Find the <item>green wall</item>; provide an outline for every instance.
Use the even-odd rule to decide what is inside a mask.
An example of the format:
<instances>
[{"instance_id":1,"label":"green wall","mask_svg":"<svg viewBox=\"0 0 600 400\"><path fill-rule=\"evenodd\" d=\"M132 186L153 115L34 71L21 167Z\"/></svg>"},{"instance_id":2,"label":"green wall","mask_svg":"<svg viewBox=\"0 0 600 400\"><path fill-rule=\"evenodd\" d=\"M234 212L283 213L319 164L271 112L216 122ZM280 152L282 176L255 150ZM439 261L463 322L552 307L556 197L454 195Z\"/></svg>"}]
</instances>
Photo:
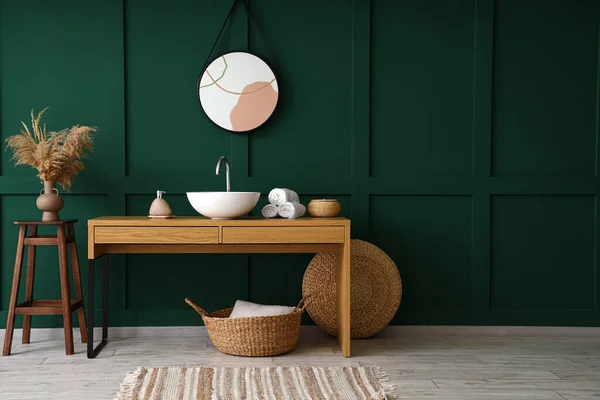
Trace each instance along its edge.
<instances>
[{"instance_id":1,"label":"green wall","mask_svg":"<svg viewBox=\"0 0 600 400\"><path fill-rule=\"evenodd\" d=\"M600 217L598 169L600 0L307 0L303 1L251 0L252 19L262 31L282 92L276 114L266 125L250 135L231 135L212 124L201 110L196 97L196 79L231 3L217 0L55 0L0 0L0 127L2 139L16 132L31 108L51 107L46 118L51 129L78 123L99 126L96 151L67 196L62 218L76 217L81 261L86 260L86 219L101 215L145 215L156 189L165 190L176 215L193 215L184 191L223 190L224 179L213 174L216 158L225 154L232 162L232 189L267 191L280 185L297 189L305 202L314 197L336 197L342 202L344 215L352 219L353 237L374 241L395 260L405 283L402 304L393 324L499 324L600 326L598 236ZM239 297L267 303L295 303L300 297L302 275L310 255L206 255L154 256L114 256L111 280L111 325L199 325L200 319L182 301L187 295L209 310L228 306ZM40 217L34 203L40 185L29 168L13 168L8 153L0 154L0 325L5 322L17 234L13 220ZM266 52L241 9L237 9L214 54L246 49L263 56ZM59 297L55 249L42 248L37 269L36 297ZM59 326L61 318L37 317L33 326Z\"/></svg>"}]
</instances>

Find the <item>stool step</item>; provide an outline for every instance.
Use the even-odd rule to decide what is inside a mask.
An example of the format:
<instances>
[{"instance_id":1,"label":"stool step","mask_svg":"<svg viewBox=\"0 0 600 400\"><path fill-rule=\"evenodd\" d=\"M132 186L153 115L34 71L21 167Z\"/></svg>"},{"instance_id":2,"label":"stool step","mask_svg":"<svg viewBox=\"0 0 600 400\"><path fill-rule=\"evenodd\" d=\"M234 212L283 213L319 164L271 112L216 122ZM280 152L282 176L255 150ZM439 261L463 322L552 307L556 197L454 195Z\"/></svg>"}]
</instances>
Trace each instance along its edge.
<instances>
[{"instance_id":1,"label":"stool step","mask_svg":"<svg viewBox=\"0 0 600 400\"><path fill-rule=\"evenodd\" d=\"M62 314L62 300L34 300L30 302L26 301L21 303L16 306L15 311L15 315L58 315ZM83 300L71 300L71 312L83 307Z\"/></svg>"},{"instance_id":2,"label":"stool step","mask_svg":"<svg viewBox=\"0 0 600 400\"><path fill-rule=\"evenodd\" d=\"M35 235L37 236L32 236L24 238L24 246L37 246L52 245L57 246L58 242L57 235ZM74 242L74 235L67 235L66 240L67 244Z\"/></svg>"}]
</instances>

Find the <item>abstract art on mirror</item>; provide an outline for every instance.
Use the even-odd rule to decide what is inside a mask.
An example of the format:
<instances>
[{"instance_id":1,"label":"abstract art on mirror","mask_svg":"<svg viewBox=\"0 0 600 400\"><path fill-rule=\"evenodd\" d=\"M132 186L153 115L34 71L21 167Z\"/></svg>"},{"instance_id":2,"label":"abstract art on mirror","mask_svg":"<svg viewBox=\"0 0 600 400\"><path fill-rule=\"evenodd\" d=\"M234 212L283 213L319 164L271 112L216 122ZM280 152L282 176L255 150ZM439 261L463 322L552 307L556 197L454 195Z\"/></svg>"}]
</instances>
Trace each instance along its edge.
<instances>
[{"instance_id":1,"label":"abstract art on mirror","mask_svg":"<svg viewBox=\"0 0 600 400\"><path fill-rule=\"evenodd\" d=\"M275 108L278 100L278 87L276 78L270 67L261 59L255 55L243 52L233 52L221 56L212 61L208 67L203 71L198 87L198 93L201 105L208 117L220 127L233 132L247 132L259 127L270 118Z\"/></svg>"}]
</instances>

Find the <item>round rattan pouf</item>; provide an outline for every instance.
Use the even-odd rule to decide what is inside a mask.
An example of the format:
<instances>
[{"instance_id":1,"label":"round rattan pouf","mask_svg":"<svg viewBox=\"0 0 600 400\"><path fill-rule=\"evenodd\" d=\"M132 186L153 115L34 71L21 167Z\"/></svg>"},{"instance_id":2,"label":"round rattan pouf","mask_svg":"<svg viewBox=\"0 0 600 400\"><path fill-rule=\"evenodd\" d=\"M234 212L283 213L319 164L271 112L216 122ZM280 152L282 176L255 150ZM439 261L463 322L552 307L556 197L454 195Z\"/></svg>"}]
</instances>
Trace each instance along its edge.
<instances>
[{"instance_id":1,"label":"round rattan pouf","mask_svg":"<svg viewBox=\"0 0 600 400\"><path fill-rule=\"evenodd\" d=\"M402 295L402 282L396 265L384 251L369 242L353 239L351 243L351 338L355 339L373 336L387 326L398 310ZM315 323L333 336L337 336L336 309L336 288L335 281L336 257L334 253L319 253L310 262L305 272L303 282L303 296L309 299L306 309Z\"/></svg>"}]
</instances>

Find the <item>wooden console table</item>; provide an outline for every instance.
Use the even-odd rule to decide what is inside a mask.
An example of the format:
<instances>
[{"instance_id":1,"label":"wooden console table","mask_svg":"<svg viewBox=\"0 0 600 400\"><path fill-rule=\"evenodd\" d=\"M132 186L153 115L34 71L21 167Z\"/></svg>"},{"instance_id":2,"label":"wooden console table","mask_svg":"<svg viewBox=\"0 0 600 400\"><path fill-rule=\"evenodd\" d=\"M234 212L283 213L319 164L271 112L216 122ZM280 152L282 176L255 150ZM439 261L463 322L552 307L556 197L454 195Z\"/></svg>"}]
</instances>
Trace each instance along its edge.
<instances>
[{"instance_id":1,"label":"wooden console table","mask_svg":"<svg viewBox=\"0 0 600 400\"><path fill-rule=\"evenodd\" d=\"M350 357L350 220L343 218L302 218L294 220L284 219L268 219L251 217L229 220L214 220L201 217L178 217L160 220L146 217L100 217L88 221L88 258L89 262L88 281L88 358L94 358L107 342L108 336L108 282L109 254L136 253L307 253L330 252L336 253L338 262L336 274L337 284L337 306L338 342L345 357ZM93 346L94 310L94 260L104 255L102 341L95 350Z\"/></svg>"}]
</instances>

